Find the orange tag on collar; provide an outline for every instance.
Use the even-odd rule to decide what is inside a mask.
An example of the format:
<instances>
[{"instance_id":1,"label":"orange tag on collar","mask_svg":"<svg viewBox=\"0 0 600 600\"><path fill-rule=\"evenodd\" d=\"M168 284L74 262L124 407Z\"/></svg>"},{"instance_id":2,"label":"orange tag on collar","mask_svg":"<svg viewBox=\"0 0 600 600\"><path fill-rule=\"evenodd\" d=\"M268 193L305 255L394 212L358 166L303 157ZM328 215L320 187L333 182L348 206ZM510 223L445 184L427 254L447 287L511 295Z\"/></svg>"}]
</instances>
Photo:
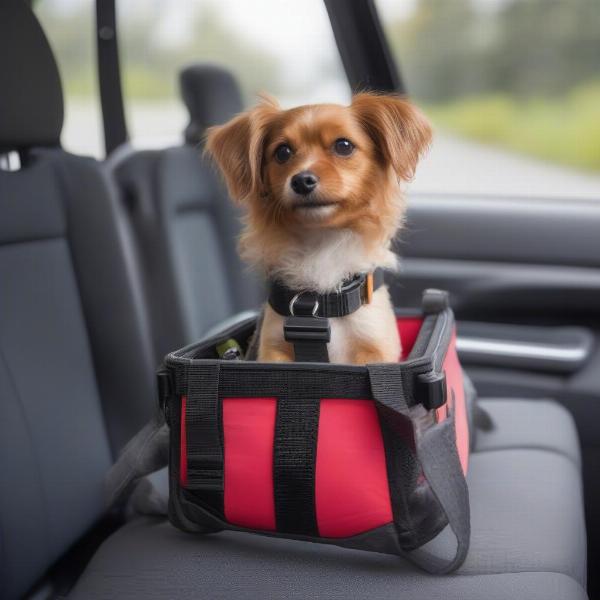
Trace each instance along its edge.
<instances>
[{"instance_id":1,"label":"orange tag on collar","mask_svg":"<svg viewBox=\"0 0 600 600\"><path fill-rule=\"evenodd\" d=\"M366 304L370 304L372 302L373 294L373 286L374 288L373 279L373 273L371 272L367 274L366 279Z\"/></svg>"}]
</instances>

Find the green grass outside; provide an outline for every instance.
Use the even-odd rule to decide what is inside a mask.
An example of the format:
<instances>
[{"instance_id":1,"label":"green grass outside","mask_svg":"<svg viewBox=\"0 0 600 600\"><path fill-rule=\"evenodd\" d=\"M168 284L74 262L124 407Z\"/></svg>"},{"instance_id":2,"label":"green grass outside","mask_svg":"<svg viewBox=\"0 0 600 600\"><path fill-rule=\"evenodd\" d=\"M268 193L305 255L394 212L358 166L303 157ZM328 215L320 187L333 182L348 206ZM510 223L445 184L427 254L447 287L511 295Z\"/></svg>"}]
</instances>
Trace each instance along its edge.
<instances>
[{"instance_id":1,"label":"green grass outside","mask_svg":"<svg viewBox=\"0 0 600 600\"><path fill-rule=\"evenodd\" d=\"M495 145L550 161L590 171L600 172L600 81L577 86L567 95L558 99L535 98L523 100L500 94L481 96L463 99L447 104L426 106L426 111L438 127L481 142Z\"/></svg>"}]
</instances>

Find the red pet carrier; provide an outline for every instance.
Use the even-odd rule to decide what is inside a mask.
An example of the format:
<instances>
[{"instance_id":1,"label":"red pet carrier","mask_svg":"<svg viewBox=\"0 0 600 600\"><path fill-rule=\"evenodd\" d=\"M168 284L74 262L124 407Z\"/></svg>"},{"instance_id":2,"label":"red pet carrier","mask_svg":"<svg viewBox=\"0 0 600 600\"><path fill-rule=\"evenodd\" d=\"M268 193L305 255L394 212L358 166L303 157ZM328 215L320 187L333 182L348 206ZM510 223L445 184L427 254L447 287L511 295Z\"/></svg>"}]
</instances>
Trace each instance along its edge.
<instances>
[{"instance_id":1,"label":"red pet carrier","mask_svg":"<svg viewBox=\"0 0 600 600\"><path fill-rule=\"evenodd\" d=\"M454 319L444 292L432 290L425 292L421 314L398 314L403 353L398 363L357 366L322 363L260 363L250 360L220 360L217 348L233 338L243 350L251 346L258 322L251 318L206 340L169 354L159 375L162 401L170 428L170 521L183 530L208 533L224 529L246 531L402 555L433 573L451 572L463 562L469 543L469 504L465 475L468 467L470 398L466 398L462 370L456 353Z\"/></svg>"}]
</instances>

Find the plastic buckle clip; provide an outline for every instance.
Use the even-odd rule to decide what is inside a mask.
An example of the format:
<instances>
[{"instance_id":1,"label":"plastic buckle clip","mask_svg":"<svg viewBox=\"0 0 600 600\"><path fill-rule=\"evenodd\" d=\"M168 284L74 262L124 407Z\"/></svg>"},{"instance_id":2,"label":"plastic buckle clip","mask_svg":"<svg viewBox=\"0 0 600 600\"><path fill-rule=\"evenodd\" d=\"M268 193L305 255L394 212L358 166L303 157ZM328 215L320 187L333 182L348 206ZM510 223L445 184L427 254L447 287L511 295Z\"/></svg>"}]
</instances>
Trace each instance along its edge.
<instances>
[{"instance_id":1,"label":"plastic buckle clip","mask_svg":"<svg viewBox=\"0 0 600 600\"><path fill-rule=\"evenodd\" d=\"M331 330L328 318L309 316L292 316L285 319L284 328L284 339L289 342L318 342L329 343L331 338Z\"/></svg>"},{"instance_id":2,"label":"plastic buckle clip","mask_svg":"<svg viewBox=\"0 0 600 600\"><path fill-rule=\"evenodd\" d=\"M422 299L422 309L424 314L432 314L439 313L450 307L448 292L441 290L431 288L424 291Z\"/></svg>"},{"instance_id":3,"label":"plastic buckle clip","mask_svg":"<svg viewBox=\"0 0 600 600\"><path fill-rule=\"evenodd\" d=\"M433 372L424 373L417 375L415 383L415 389L416 395L422 405L428 410L438 409L446 403L447 390L445 372L437 373Z\"/></svg>"},{"instance_id":4,"label":"plastic buckle clip","mask_svg":"<svg viewBox=\"0 0 600 600\"><path fill-rule=\"evenodd\" d=\"M161 367L156 373L158 397L158 402L159 410L161 410L165 416L168 423L168 403L174 394L174 383L171 370L165 367Z\"/></svg>"}]
</instances>

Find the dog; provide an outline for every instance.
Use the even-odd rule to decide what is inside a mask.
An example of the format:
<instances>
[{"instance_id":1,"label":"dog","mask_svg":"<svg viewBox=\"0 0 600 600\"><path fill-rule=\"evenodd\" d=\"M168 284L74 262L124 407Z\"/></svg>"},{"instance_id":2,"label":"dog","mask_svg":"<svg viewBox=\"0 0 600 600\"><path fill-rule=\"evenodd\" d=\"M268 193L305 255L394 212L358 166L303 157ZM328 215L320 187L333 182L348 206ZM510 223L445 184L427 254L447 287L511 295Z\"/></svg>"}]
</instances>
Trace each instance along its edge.
<instances>
[{"instance_id":1,"label":"dog","mask_svg":"<svg viewBox=\"0 0 600 600\"><path fill-rule=\"evenodd\" d=\"M224 124L208 129L205 150L216 161L232 199L246 206L245 228L240 239L241 256L249 263L260 268L268 279L300 293L335 294L347 282L379 269L396 270L397 260L390 243L403 223L405 208L403 185L412 178L419 159L430 144L432 133L430 124L422 112L404 97L361 92L354 95L350 105L318 104L283 110L273 98L264 95L261 103ZM361 307L350 315L330 319L331 335L328 352L330 362L360 365L371 363L397 361L402 351L389 291L383 284L367 296ZM294 361L294 347L284 339L284 316L266 304L259 338L258 361Z\"/></svg>"}]
</instances>

